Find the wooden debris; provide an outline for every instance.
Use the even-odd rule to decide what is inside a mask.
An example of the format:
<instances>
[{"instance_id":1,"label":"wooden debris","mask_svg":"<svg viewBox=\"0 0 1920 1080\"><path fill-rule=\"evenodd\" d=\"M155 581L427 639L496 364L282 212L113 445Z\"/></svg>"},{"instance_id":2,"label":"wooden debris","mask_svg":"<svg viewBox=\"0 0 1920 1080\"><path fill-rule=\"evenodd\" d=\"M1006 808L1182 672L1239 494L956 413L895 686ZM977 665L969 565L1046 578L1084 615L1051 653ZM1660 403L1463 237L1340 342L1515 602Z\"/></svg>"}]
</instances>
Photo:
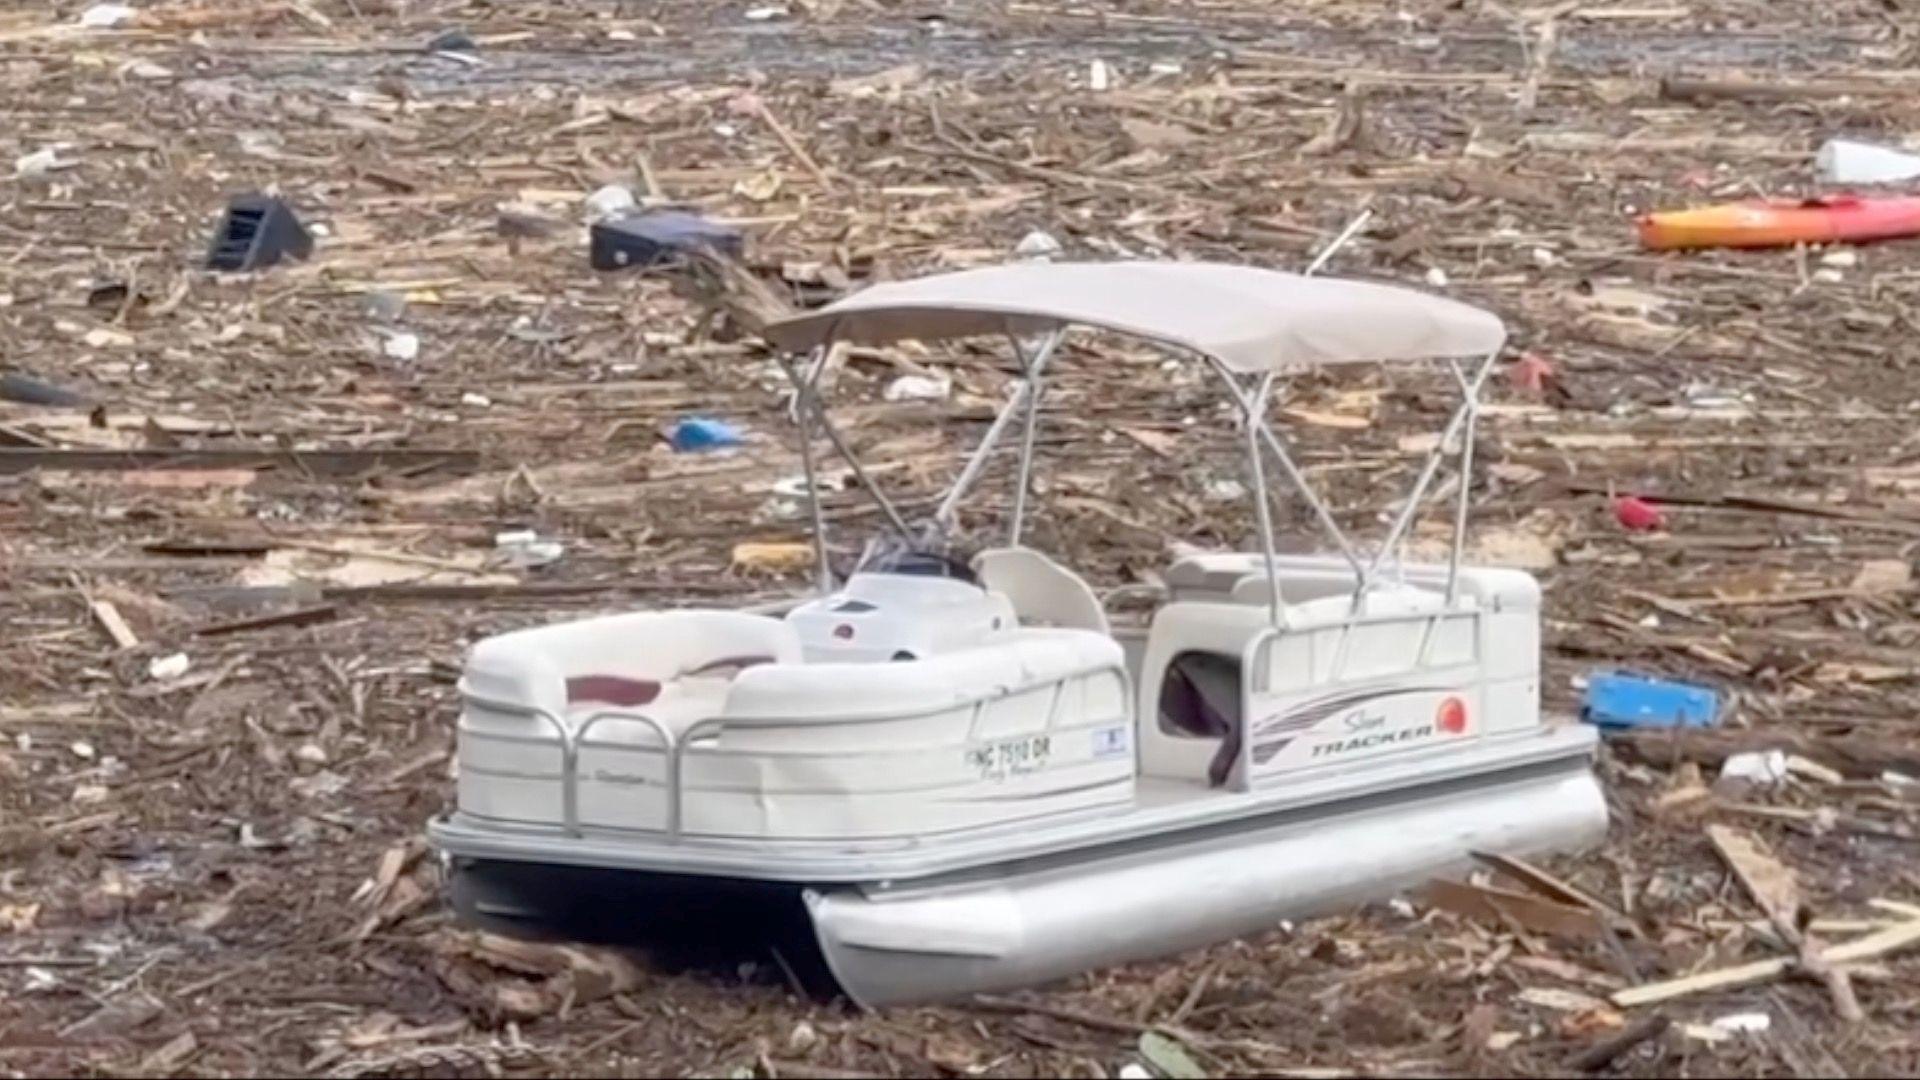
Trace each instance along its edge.
<instances>
[{"instance_id":1,"label":"wooden debris","mask_svg":"<svg viewBox=\"0 0 1920 1080\"><path fill-rule=\"evenodd\" d=\"M1567 1061L1566 1069L1571 1072L1599 1072L1623 1055L1644 1043L1663 1035L1672 1023L1663 1013L1653 1013L1634 1022L1616 1034L1595 1044Z\"/></svg>"},{"instance_id":2,"label":"wooden debris","mask_svg":"<svg viewBox=\"0 0 1920 1080\"><path fill-rule=\"evenodd\" d=\"M241 449L169 449L135 450L57 449L0 447L0 476L33 471L117 471L159 469L228 470L243 467L287 467L311 475L336 477L386 470L414 473L425 470L472 468L478 463L478 455L468 451L417 450L413 449L292 451L269 447Z\"/></svg>"},{"instance_id":3,"label":"wooden debris","mask_svg":"<svg viewBox=\"0 0 1920 1080\"><path fill-rule=\"evenodd\" d=\"M320 604L256 617L209 624L194 629L192 633L197 636L219 636L283 626L305 626L330 621L338 616L339 608L330 604Z\"/></svg>"},{"instance_id":4,"label":"wooden debris","mask_svg":"<svg viewBox=\"0 0 1920 1080\"><path fill-rule=\"evenodd\" d=\"M651 4L421 3L392 0L142 0L119 27L79 26L92 0L0 11L0 399L0 463L0 559L10 602L0 701L0 1074L714 1075L1112 1074L1156 1028L1213 1075L1827 1074L1908 1071L1914 950L1833 962L1834 952L1913 922L1908 875L1920 824L1920 772L1914 536L1920 535L1919 367L1920 242L1656 256L1632 248L1631 212L1816 191L1821 141L1920 131L1906 13L1811 5L1537 0L1528 4L891 4L873 0L754 0L743 9ZM783 993L785 958L754 951L707 973L638 959L634 990L570 1004L571 965L521 971L468 951L441 952L445 886L420 834L455 792L452 713L462 654L481 635L609 610L791 603L809 567L730 574L734 544L801 535L778 486L800 473L782 357L758 338L766 322L890 280L1005 261L1036 231L1075 261L1165 256L1299 269L1363 205L1373 213L1328 272L1419 287L1494 310L1549 383L1496 377L1478 419L1467 562L1531 568L1544 586L1542 707L1574 708L1579 676L1606 665L1719 684L1729 709L1713 731L1610 734L1598 760L1616 825L1596 852L1485 865L1494 891L1457 890L1469 915L1368 908L979 1005L861 1014ZM1239 428L1198 371L1102 333L1071 334L1055 356L1037 436L1030 537L1106 596L1160 579L1180 541L1224 550L1251 536ZM939 499L1008 389L1004 342L863 345L828 358L833 418L910 517ZM1277 384L1272 413L1295 462L1370 555L1457 387L1442 364L1306 372ZM606 184L738 228L745 248L612 275L586 265L583 199ZM270 184L317 230L313 257L240 277L195 267L227 184ZM1723 1042L1618 1049L1646 1014L1594 1001L1753 958L1782 964L1679 1001ZM1723 871L1705 825L1744 827L1798 877L1798 946ZM1824 958L1854 982L1865 1020L1836 1040L1774 1001L1765 979L1802 978ZM992 458L954 528L962 544L1005 534L1011 453ZM1789 775L1734 802L1705 785L1729 752L1781 750ZM659 432L698 414L751 431L749 446L715 457L674 454ZM1409 530L1408 563L1447 559L1449 469ZM827 498L836 571L881 520L849 490ZM495 534L526 529L565 543L565 558L536 568L493 564ZM1658 502L1670 531L1626 535L1606 513L1610 493ZM886 403L901 373L948 382L947 400ZM1278 504L1288 551L1323 550L1299 504ZM1776 1030L1728 1035L1704 1021L1760 1007ZM184 679L151 680L148 660L188 652ZM1116 622L1151 623L1153 602L1114 606ZM93 603L108 603L138 642L122 642ZM458 29L472 52L423 47ZM876 72L906 42L921 62Z\"/></svg>"},{"instance_id":5,"label":"wooden debris","mask_svg":"<svg viewBox=\"0 0 1920 1080\"><path fill-rule=\"evenodd\" d=\"M1657 1003L1706 991L1753 985L1777 978L1791 970L1798 961L1786 958L1776 958L1705 972L1690 976L1632 988L1610 995L1613 1003L1623 1008ZM1819 955L1819 961L1827 965L1839 966L1874 959L1920 942L1920 920L1915 920L1827 948Z\"/></svg>"},{"instance_id":6,"label":"wooden debris","mask_svg":"<svg viewBox=\"0 0 1920 1080\"><path fill-rule=\"evenodd\" d=\"M1428 900L1436 906L1465 917L1489 921L1499 925L1506 918L1536 932L1584 940L1597 940L1604 935L1604 925L1592 910L1548 901L1520 893L1441 879L1429 883L1425 890Z\"/></svg>"},{"instance_id":7,"label":"wooden debris","mask_svg":"<svg viewBox=\"0 0 1920 1080\"><path fill-rule=\"evenodd\" d=\"M89 602L89 609L95 620L119 649L130 649L139 646L139 638L127 624L116 606L109 601L96 599Z\"/></svg>"},{"instance_id":8,"label":"wooden debris","mask_svg":"<svg viewBox=\"0 0 1920 1080\"><path fill-rule=\"evenodd\" d=\"M1859 1023L1864 1017L1845 971L1825 961L1818 940L1801 929L1802 898L1792 872L1763 849L1756 837L1724 826L1708 826L1709 839L1783 939L1798 949L1800 968L1826 982L1838 1016L1847 1023Z\"/></svg>"},{"instance_id":9,"label":"wooden debris","mask_svg":"<svg viewBox=\"0 0 1920 1080\"><path fill-rule=\"evenodd\" d=\"M641 969L629 959L611 951L526 942L478 932L443 933L435 942L436 951L447 961L465 959L530 979L503 979L496 974L479 980L442 965L442 977L456 993L477 993L490 1014L525 1021L559 1012L638 987L642 979Z\"/></svg>"},{"instance_id":10,"label":"wooden debris","mask_svg":"<svg viewBox=\"0 0 1920 1080\"><path fill-rule=\"evenodd\" d=\"M1604 903L1565 881L1513 856L1484 852L1472 852L1472 858L1508 876L1548 898L1562 904L1586 908L1597 913L1619 918L1618 913Z\"/></svg>"}]
</instances>

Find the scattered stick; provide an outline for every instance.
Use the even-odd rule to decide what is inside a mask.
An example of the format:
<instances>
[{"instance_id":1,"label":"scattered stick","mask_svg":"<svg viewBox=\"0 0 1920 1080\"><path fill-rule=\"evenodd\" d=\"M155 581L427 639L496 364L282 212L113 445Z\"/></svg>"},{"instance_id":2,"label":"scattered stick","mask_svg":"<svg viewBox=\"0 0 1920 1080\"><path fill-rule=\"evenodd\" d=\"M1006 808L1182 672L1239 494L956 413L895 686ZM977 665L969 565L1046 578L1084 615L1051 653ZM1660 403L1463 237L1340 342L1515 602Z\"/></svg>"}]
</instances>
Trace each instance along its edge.
<instances>
[{"instance_id":1,"label":"scattered stick","mask_svg":"<svg viewBox=\"0 0 1920 1080\"><path fill-rule=\"evenodd\" d=\"M89 603L90 612L95 620L113 641L117 648L124 650L135 648L139 645L139 638L128 625L114 604L105 600L94 600Z\"/></svg>"},{"instance_id":2,"label":"scattered stick","mask_svg":"<svg viewBox=\"0 0 1920 1080\"><path fill-rule=\"evenodd\" d=\"M1797 961L1786 958L1775 958L1702 973L1677 979L1630 988L1611 995L1611 1001L1620 1008L1648 1005L1710 990L1752 985L1770 981L1793 969ZM1920 942L1920 920L1914 920L1826 949L1819 957L1828 964L1846 964L1873 959Z\"/></svg>"},{"instance_id":3,"label":"scattered stick","mask_svg":"<svg viewBox=\"0 0 1920 1080\"><path fill-rule=\"evenodd\" d=\"M338 616L338 608L330 604L321 604L267 615L206 625L195 629L191 632L197 636L217 636L282 626L304 626L330 621Z\"/></svg>"},{"instance_id":4,"label":"scattered stick","mask_svg":"<svg viewBox=\"0 0 1920 1080\"><path fill-rule=\"evenodd\" d=\"M1653 1013L1633 1023L1615 1035L1592 1046L1570 1059L1565 1066L1568 1071L1585 1072L1599 1072L1619 1057L1640 1045L1663 1034L1670 1027L1670 1020L1662 1013Z\"/></svg>"},{"instance_id":5,"label":"scattered stick","mask_svg":"<svg viewBox=\"0 0 1920 1080\"><path fill-rule=\"evenodd\" d=\"M1599 940L1603 935L1603 923L1596 913L1588 909L1551 902L1521 893L1439 879L1429 883L1426 889L1427 898L1435 906L1468 918L1508 920L1535 932L1584 940Z\"/></svg>"},{"instance_id":6,"label":"scattered stick","mask_svg":"<svg viewBox=\"0 0 1920 1080\"><path fill-rule=\"evenodd\" d=\"M789 129L779 119L768 104L756 96L753 103L756 113L769 127L787 150L828 193L836 190L834 182L798 141Z\"/></svg>"},{"instance_id":7,"label":"scattered stick","mask_svg":"<svg viewBox=\"0 0 1920 1080\"><path fill-rule=\"evenodd\" d=\"M477 465L480 456L472 452L408 449L357 449L292 451L275 447L199 449L166 448L120 449L0 447L0 475L13 475L33 471L115 471L157 469L197 469L263 467L291 465L313 475L331 477L359 474L380 469L469 468Z\"/></svg>"}]
</instances>

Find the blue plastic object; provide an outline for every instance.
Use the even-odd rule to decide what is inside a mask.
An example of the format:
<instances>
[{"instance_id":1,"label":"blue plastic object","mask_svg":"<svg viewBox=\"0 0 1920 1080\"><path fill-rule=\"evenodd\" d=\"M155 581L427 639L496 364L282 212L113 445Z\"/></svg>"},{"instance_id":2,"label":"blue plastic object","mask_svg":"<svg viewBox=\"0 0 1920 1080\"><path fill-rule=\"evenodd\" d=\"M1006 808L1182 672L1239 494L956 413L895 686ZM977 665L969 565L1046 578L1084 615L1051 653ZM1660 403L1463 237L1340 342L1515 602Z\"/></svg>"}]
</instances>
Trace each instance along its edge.
<instances>
[{"instance_id":1,"label":"blue plastic object","mask_svg":"<svg viewBox=\"0 0 1920 1080\"><path fill-rule=\"evenodd\" d=\"M1590 676L1582 716L1589 722L1603 727L1664 728L1683 727L1711 727L1719 722L1719 696L1712 688L1661 679L1605 671Z\"/></svg>"},{"instance_id":2,"label":"blue plastic object","mask_svg":"<svg viewBox=\"0 0 1920 1080\"><path fill-rule=\"evenodd\" d=\"M721 420L694 417L683 419L677 423L670 435L670 441L675 450L683 452L702 452L740 445L744 438L739 429Z\"/></svg>"}]
</instances>

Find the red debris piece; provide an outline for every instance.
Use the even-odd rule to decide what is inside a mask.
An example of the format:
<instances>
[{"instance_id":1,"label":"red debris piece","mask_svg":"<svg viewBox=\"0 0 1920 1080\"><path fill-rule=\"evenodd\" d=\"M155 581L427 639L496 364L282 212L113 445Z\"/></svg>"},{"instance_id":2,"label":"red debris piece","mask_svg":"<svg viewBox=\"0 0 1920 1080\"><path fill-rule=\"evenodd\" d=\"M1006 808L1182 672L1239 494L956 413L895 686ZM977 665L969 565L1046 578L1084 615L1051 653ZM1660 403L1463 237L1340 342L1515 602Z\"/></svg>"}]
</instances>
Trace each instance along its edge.
<instances>
[{"instance_id":1,"label":"red debris piece","mask_svg":"<svg viewBox=\"0 0 1920 1080\"><path fill-rule=\"evenodd\" d=\"M1631 531L1648 531L1664 528L1664 515L1658 507L1637 496L1618 496L1612 504L1616 519L1623 527Z\"/></svg>"},{"instance_id":2,"label":"red debris piece","mask_svg":"<svg viewBox=\"0 0 1920 1080\"><path fill-rule=\"evenodd\" d=\"M1536 353L1529 352L1520 356L1507 370L1508 379L1516 389L1530 396L1539 397L1544 395L1548 384L1555 376L1555 369L1551 363Z\"/></svg>"}]
</instances>

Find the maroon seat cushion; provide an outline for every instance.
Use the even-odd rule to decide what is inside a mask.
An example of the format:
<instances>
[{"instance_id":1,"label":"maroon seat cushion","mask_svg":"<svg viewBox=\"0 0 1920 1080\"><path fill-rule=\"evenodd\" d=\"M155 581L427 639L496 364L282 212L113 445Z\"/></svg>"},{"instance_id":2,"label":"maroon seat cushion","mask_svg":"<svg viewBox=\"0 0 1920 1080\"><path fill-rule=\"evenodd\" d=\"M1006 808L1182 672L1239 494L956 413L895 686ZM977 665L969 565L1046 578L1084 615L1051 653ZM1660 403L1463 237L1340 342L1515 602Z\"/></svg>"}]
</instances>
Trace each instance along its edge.
<instances>
[{"instance_id":1,"label":"maroon seat cushion","mask_svg":"<svg viewBox=\"0 0 1920 1080\"><path fill-rule=\"evenodd\" d=\"M566 683L569 704L594 703L623 707L645 706L657 700L663 689L661 681L613 675L592 674L568 678ZM775 657L762 655L720 657L683 673L683 676L710 677L724 675L729 677L746 668L774 661Z\"/></svg>"},{"instance_id":2,"label":"maroon seat cushion","mask_svg":"<svg viewBox=\"0 0 1920 1080\"><path fill-rule=\"evenodd\" d=\"M584 675L567 679L566 685L569 705L589 702L624 707L640 706L652 703L661 694L662 686L659 681L608 675Z\"/></svg>"}]
</instances>

